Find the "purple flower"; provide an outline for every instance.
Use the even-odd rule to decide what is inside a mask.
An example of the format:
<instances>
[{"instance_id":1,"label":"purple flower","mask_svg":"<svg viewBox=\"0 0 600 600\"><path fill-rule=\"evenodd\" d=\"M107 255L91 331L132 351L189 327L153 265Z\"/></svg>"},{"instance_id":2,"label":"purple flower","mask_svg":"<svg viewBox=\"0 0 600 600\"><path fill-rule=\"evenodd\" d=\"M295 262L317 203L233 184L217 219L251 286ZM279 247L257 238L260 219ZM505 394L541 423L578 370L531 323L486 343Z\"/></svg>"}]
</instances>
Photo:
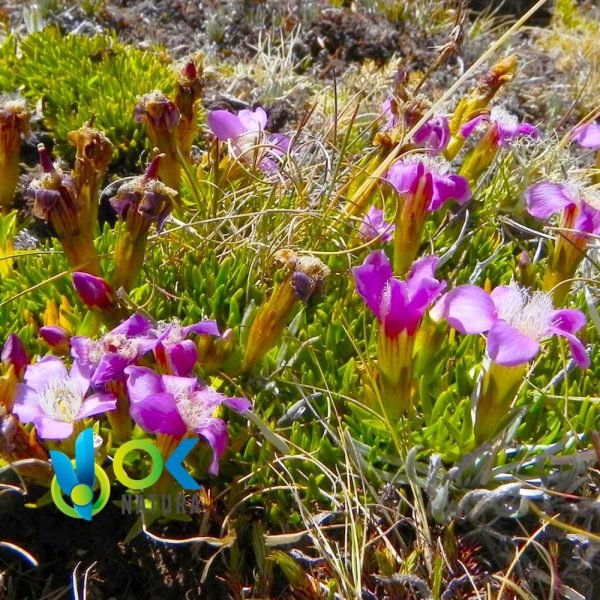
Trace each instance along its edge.
<instances>
[{"instance_id":1,"label":"purple flower","mask_svg":"<svg viewBox=\"0 0 600 600\"><path fill-rule=\"evenodd\" d=\"M157 336L154 352L158 362L166 367L172 374L184 377L190 375L198 359L198 350L195 342L186 338L193 333L200 335L208 335L218 337L220 333L217 324L214 320L205 320L189 326L182 327L177 323L168 323L154 332Z\"/></svg>"},{"instance_id":2,"label":"purple flower","mask_svg":"<svg viewBox=\"0 0 600 600\"><path fill-rule=\"evenodd\" d=\"M584 148L599 150L600 148L600 123L590 122L581 125L575 128L572 133L572 140Z\"/></svg>"},{"instance_id":3,"label":"purple flower","mask_svg":"<svg viewBox=\"0 0 600 600\"><path fill-rule=\"evenodd\" d=\"M390 263L384 251L380 250L371 253L365 260L363 265L352 270L357 291L382 325L386 336L393 337L404 331L411 335L415 333L427 309L446 287L446 283L435 279L434 274L439 259L435 257L426 257L414 262L406 281L401 281L393 277Z\"/></svg>"},{"instance_id":4,"label":"purple flower","mask_svg":"<svg viewBox=\"0 0 600 600\"><path fill-rule=\"evenodd\" d=\"M391 240L395 226L384 219L384 211L372 206L363 218L359 228L359 237L365 242L369 242L377 238L379 240L383 242L387 242Z\"/></svg>"},{"instance_id":5,"label":"purple flower","mask_svg":"<svg viewBox=\"0 0 600 600\"><path fill-rule=\"evenodd\" d=\"M514 366L526 363L533 359L540 350L540 341L555 335L562 336L568 340L573 358L580 367L587 368L590 363L585 347L574 334L586 325L585 315L580 310L568 309L554 310L550 294L540 292L529 293L526 289L514 284L507 286L498 286L489 294L479 287L468 285L459 286L448 293L437 303L431 313L435 319L445 318L452 327L464 334L476 334L487 333L487 354L493 362L503 366Z\"/></svg>"},{"instance_id":6,"label":"purple flower","mask_svg":"<svg viewBox=\"0 0 600 600\"><path fill-rule=\"evenodd\" d=\"M12 365L14 367L15 373L18 377L22 374L25 368L30 363L25 349L19 337L15 334L11 332L1 352L0 359L3 365L7 368Z\"/></svg>"},{"instance_id":7,"label":"purple flower","mask_svg":"<svg viewBox=\"0 0 600 600\"><path fill-rule=\"evenodd\" d=\"M451 136L449 127L448 118L444 115L436 115L430 119L416 131L413 137L414 142L430 150L435 154L443 152L448 145Z\"/></svg>"},{"instance_id":8,"label":"purple flower","mask_svg":"<svg viewBox=\"0 0 600 600\"><path fill-rule=\"evenodd\" d=\"M135 314L98 340L94 340L81 336L75 336L71 338L71 353L74 359L91 371L90 383L95 387L101 387L112 381L116 381L124 377L125 368L130 366L140 357L155 347L156 343L156 336L152 334L152 323L140 314Z\"/></svg>"},{"instance_id":9,"label":"purple flower","mask_svg":"<svg viewBox=\"0 0 600 600\"><path fill-rule=\"evenodd\" d=\"M230 141L235 157L242 157L250 163L256 159L258 165L265 171L270 172L277 169L277 162L265 154L270 154L277 159L288 152L290 144L289 138L281 134L265 135L265 128L267 124L267 115L263 108L259 107L253 110L242 110L236 115L225 110L217 110L210 113L207 118L207 123L214 134L220 141ZM268 152L256 147L265 142L272 145L272 149Z\"/></svg>"},{"instance_id":10,"label":"purple flower","mask_svg":"<svg viewBox=\"0 0 600 600\"><path fill-rule=\"evenodd\" d=\"M114 296L112 290L105 280L99 277L83 272L74 272L72 275L73 285L78 295L85 305L91 308L97 308L101 310L110 308L114 303Z\"/></svg>"},{"instance_id":11,"label":"purple flower","mask_svg":"<svg viewBox=\"0 0 600 600\"><path fill-rule=\"evenodd\" d=\"M486 122L490 123L493 132L494 140L499 146L504 146L510 141L522 136L528 136L536 139L538 136L538 131L535 126L527 123L519 123L517 116L500 107L494 107L489 115L483 114L476 117L467 122L461 129L461 135L466 138L470 136L480 123Z\"/></svg>"},{"instance_id":12,"label":"purple flower","mask_svg":"<svg viewBox=\"0 0 600 600\"><path fill-rule=\"evenodd\" d=\"M443 152L447 146L451 138L448 119L445 115L437 114L431 118L414 133L413 137L413 141L417 144L430 150L435 154ZM397 104L393 98L389 97L381 105L382 117L383 115L386 119L381 131L385 131L397 127L400 122ZM405 119L405 126L408 130L414 125L419 117L418 114L411 118Z\"/></svg>"},{"instance_id":13,"label":"purple flower","mask_svg":"<svg viewBox=\"0 0 600 600\"><path fill-rule=\"evenodd\" d=\"M45 356L42 360L26 369L23 384L18 384L13 411L22 422L34 424L41 439L59 440L67 438L73 433L73 425L76 421L116 409L116 397L109 393L99 393L86 397L90 385L88 368L74 361L70 374L61 360L53 356Z\"/></svg>"},{"instance_id":14,"label":"purple flower","mask_svg":"<svg viewBox=\"0 0 600 600\"><path fill-rule=\"evenodd\" d=\"M600 234L600 194L590 189L585 189L572 184L562 184L550 182L540 182L529 187L525 193L527 209L532 216L541 220L546 220L558 213L563 213L564 218L561 226L583 233L596 235Z\"/></svg>"},{"instance_id":15,"label":"purple flower","mask_svg":"<svg viewBox=\"0 0 600 600\"><path fill-rule=\"evenodd\" d=\"M210 474L217 474L219 460L228 445L227 425L224 421L213 416L216 409L223 403L238 412L246 411L251 405L247 399L227 397L210 387L203 385L195 378L160 375L145 367L130 366L125 371L128 376L127 388L131 405L131 417L141 428L150 433L168 435L180 438L191 432L204 437L213 450L213 458L209 470Z\"/></svg>"},{"instance_id":16,"label":"purple flower","mask_svg":"<svg viewBox=\"0 0 600 600\"><path fill-rule=\"evenodd\" d=\"M450 167L449 163L440 157L412 156L394 163L387 173L386 178L399 194L410 194L414 196L419 195L426 203L426 210L432 212L439 209L447 200L454 199L460 204L466 203L472 195L467 179L459 175L448 173Z\"/></svg>"}]
</instances>

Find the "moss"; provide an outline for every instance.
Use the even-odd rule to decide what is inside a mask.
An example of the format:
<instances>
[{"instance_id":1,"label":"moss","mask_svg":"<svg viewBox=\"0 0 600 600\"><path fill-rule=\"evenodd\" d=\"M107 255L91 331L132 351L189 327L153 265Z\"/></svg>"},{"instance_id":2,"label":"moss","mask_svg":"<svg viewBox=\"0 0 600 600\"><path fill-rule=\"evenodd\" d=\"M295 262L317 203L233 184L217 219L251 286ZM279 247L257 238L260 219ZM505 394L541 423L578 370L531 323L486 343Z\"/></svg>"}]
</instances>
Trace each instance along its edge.
<instances>
[{"instance_id":1,"label":"moss","mask_svg":"<svg viewBox=\"0 0 600 600\"><path fill-rule=\"evenodd\" d=\"M67 144L67 133L79 127L91 117L95 116L95 126L106 133L115 146L117 157L131 164L136 160L144 143L143 129L133 120L133 112L138 96L154 89L171 92L176 78L170 69L168 55L155 50L144 51L119 43L115 36L97 35L91 37L76 35L64 36L57 28L49 27L24 39L17 48L14 38L8 38L0 48L0 91L12 92L17 90L32 103L42 100L44 124L56 140L60 151L71 158L74 150Z\"/></svg>"}]
</instances>

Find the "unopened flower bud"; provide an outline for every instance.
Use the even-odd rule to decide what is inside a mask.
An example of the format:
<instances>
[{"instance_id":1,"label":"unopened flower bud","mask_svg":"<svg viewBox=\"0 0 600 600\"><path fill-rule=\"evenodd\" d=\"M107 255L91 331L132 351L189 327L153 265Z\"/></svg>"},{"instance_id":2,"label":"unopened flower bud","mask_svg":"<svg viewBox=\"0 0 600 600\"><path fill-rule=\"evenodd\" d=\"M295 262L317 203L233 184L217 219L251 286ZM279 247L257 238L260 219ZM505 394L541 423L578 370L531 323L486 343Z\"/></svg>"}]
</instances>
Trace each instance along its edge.
<instances>
[{"instance_id":1,"label":"unopened flower bud","mask_svg":"<svg viewBox=\"0 0 600 600\"><path fill-rule=\"evenodd\" d=\"M181 119L181 114L176 104L159 91L155 91L141 97L134 114L135 120L141 123L145 124L148 135L153 146L157 146L164 156L159 168L159 176L164 183L179 192L181 180L180 167L178 157L176 131Z\"/></svg>"},{"instance_id":2,"label":"unopened flower bud","mask_svg":"<svg viewBox=\"0 0 600 600\"><path fill-rule=\"evenodd\" d=\"M54 350L57 352L63 352L69 348L70 335L64 328L58 325L48 325L40 328L39 333L40 337Z\"/></svg>"},{"instance_id":3,"label":"unopened flower bud","mask_svg":"<svg viewBox=\"0 0 600 600\"><path fill-rule=\"evenodd\" d=\"M144 176L137 177L121 186L116 195L109 201L123 222L120 229L115 250L115 264L116 270L114 284L117 289L121 287L129 291L143 264L148 234L152 223L156 224L157 231L161 230L172 209L177 193L174 189L168 187L156 178L157 173L160 169L164 155L158 155L150 164Z\"/></svg>"},{"instance_id":4,"label":"unopened flower bud","mask_svg":"<svg viewBox=\"0 0 600 600\"><path fill-rule=\"evenodd\" d=\"M7 369L12 365L15 371L15 373L19 378L23 373L25 367L30 363L25 349L19 337L15 334L11 332L3 348L0 356L3 366Z\"/></svg>"},{"instance_id":5,"label":"unopened flower bud","mask_svg":"<svg viewBox=\"0 0 600 600\"><path fill-rule=\"evenodd\" d=\"M299 301L307 301L322 289L325 278L329 275L330 271L326 265L316 257L308 256L297 256L292 250L283 250L276 253L274 262L283 273L283 278L275 287L269 300L262 304L258 311L250 329L244 360L244 368L249 369L254 365L275 345L288 321L295 307Z\"/></svg>"},{"instance_id":6,"label":"unopened flower bud","mask_svg":"<svg viewBox=\"0 0 600 600\"><path fill-rule=\"evenodd\" d=\"M22 137L28 133L29 127L30 114L25 108L24 102L10 101L0 105L0 210L5 213L9 210L13 199L19 176L19 160Z\"/></svg>"},{"instance_id":7,"label":"unopened flower bud","mask_svg":"<svg viewBox=\"0 0 600 600\"><path fill-rule=\"evenodd\" d=\"M90 274L81 272L74 272L72 276L74 287L79 297L87 307L102 310L107 310L112 308L115 303L115 298L112 289L103 278L94 276Z\"/></svg>"},{"instance_id":8,"label":"unopened flower bud","mask_svg":"<svg viewBox=\"0 0 600 600\"><path fill-rule=\"evenodd\" d=\"M71 267L80 270L85 270L91 273L99 273L99 259L93 243L93 224L89 222L89 218L86 212L82 212L77 186L73 178L54 166L46 149L43 144L39 144L38 149L43 173L41 177L31 182L27 192L32 202L32 214L36 217L48 222L52 225L63 248L66 257Z\"/></svg>"}]
</instances>

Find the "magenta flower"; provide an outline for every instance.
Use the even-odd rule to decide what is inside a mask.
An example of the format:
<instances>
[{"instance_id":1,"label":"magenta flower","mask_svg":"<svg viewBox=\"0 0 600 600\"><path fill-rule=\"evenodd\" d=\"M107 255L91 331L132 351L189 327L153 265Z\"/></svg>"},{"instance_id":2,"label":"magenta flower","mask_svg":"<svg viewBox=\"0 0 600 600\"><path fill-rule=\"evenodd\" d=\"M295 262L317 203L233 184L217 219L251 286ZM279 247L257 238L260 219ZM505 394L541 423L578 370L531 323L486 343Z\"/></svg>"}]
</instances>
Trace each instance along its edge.
<instances>
[{"instance_id":1,"label":"magenta flower","mask_svg":"<svg viewBox=\"0 0 600 600\"><path fill-rule=\"evenodd\" d=\"M116 381L124 377L126 367L130 366L140 357L154 348L156 344L156 336L152 334L152 323L140 314L135 314L98 340L94 340L81 336L75 336L71 338L71 354L79 363L89 369L91 374L90 383L95 387L102 387L111 381Z\"/></svg>"},{"instance_id":2,"label":"magenta flower","mask_svg":"<svg viewBox=\"0 0 600 600\"><path fill-rule=\"evenodd\" d=\"M206 439L213 451L213 458L209 470L210 474L217 474L219 461L228 444L227 425L222 419L212 416L216 410L222 403L240 413L250 408L251 404L247 399L227 397L210 387L203 385L195 378L190 378L166 375L161 376L146 367L129 366L125 371L128 376L127 388L131 404L131 417L141 428L150 433L168 435L180 438L191 432L199 435Z\"/></svg>"},{"instance_id":3,"label":"magenta flower","mask_svg":"<svg viewBox=\"0 0 600 600\"><path fill-rule=\"evenodd\" d=\"M399 194L409 194L422 197L426 204L426 210L432 212L438 210L447 200L455 199L459 204L463 204L470 200L472 193L467 179L459 175L449 173L450 164L440 157L411 156L403 160L398 161L387 171L386 178Z\"/></svg>"},{"instance_id":4,"label":"magenta flower","mask_svg":"<svg viewBox=\"0 0 600 600\"><path fill-rule=\"evenodd\" d=\"M568 340L573 358L580 367L587 368L590 363L585 346L574 334L585 326L586 319L582 311L571 309L554 310L550 294L540 292L529 293L526 289L514 284L507 286L498 286L489 294L479 287L468 285L462 285L445 294L430 312L435 319L445 318L450 325L462 334L476 334L487 333L487 354L493 362L503 366L516 366L529 362L540 352L540 342L555 335L563 337Z\"/></svg>"},{"instance_id":5,"label":"magenta flower","mask_svg":"<svg viewBox=\"0 0 600 600\"><path fill-rule=\"evenodd\" d=\"M352 269L357 291L382 325L386 336L393 337L404 331L411 335L415 333L427 309L444 290L447 284L434 278L434 272L439 259L435 257L425 257L415 262L405 282L392 277L392 268L386 254L382 249L371 253L365 260L362 266Z\"/></svg>"},{"instance_id":6,"label":"magenta flower","mask_svg":"<svg viewBox=\"0 0 600 600\"><path fill-rule=\"evenodd\" d=\"M590 122L581 125L575 128L572 134L572 140L584 148L598 150L600 149L600 123Z\"/></svg>"},{"instance_id":7,"label":"magenta flower","mask_svg":"<svg viewBox=\"0 0 600 600\"><path fill-rule=\"evenodd\" d=\"M413 141L417 144L429 150L435 154L439 154L445 150L451 138L448 119L445 115L439 114L434 116L418 129L413 136ZM400 119L394 107L395 103L392 98L387 98L381 105L382 115L387 119L382 128L383 132L398 126ZM405 124L406 128L411 128L416 121L409 119Z\"/></svg>"},{"instance_id":8,"label":"magenta flower","mask_svg":"<svg viewBox=\"0 0 600 600\"><path fill-rule=\"evenodd\" d=\"M414 142L421 146L430 150L435 154L443 152L448 145L451 136L447 117L443 115L436 115L430 119L416 131L413 137Z\"/></svg>"},{"instance_id":9,"label":"magenta flower","mask_svg":"<svg viewBox=\"0 0 600 600\"><path fill-rule=\"evenodd\" d=\"M190 375L198 359L198 351L195 341L186 338L193 333L200 335L209 335L218 337L220 333L216 321L212 320L205 320L188 326L181 327L178 323L169 323L153 332L158 336L154 348L154 352L159 364L164 364L171 373L183 377Z\"/></svg>"},{"instance_id":10,"label":"magenta flower","mask_svg":"<svg viewBox=\"0 0 600 600\"><path fill-rule=\"evenodd\" d=\"M570 218L565 219L564 226L586 234L600 235L600 195L595 191L570 184L562 184L550 182L540 182L529 187L525 193L526 204L528 212L534 217L544 221L558 213L568 212Z\"/></svg>"},{"instance_id":11,"label":"magenta flower","mask_svg":"<svg viewBox=\"0 0 600 600\"><path fill-rule=\"evenodd\" d=\"M476 117L467 122L461 129L461 135L466 138L470 136L480 123L488 122L493 132L494 140L499 146L504 146L509 142L522 136L528 136L534 139L538 137L538 131L536 127L528 123L519 123L518 118L513 114L500 107L494 107L489 115L483 114Z\"/></svg>"},{"instance_id":12,"label":"magenta flower","mask_svg":"<svg viewBox=\"0 0 600 600\"><path fill-rule=\"evenodd\" d=\"M375 207L371 207L362 220L358 232L361 239L365 242L369 242L377 238L379 241L386 242L391 240L395 226L384 219L384 211Z\"/></svg>"},{"instance_id":13,"label":"magenta flower","mask_svg":"<svg viewBox=\"0 0 600 600\"><path fill-rule=\"evenodd\" d=\"M267 124L267 114L260 106L253 110L242 110L236 115L225 110L217 110L210 113L207 118L207 123L214 134L220 141L229 141L235 157L243 157L247 162L252 162L256 159L258 165L265 171L270 172L278 169L276 159L281 157L289 150L290 142L288 138L281 134L265 134L265 128ZM272 148L269 152L256 147L263 143L271 144Z\"/></svg>"},{"instance_id":14,"label":"magenta flower","mask_svg":"<svg viewBox=\"0 0 600 600\"><path fill-rule=\"evenodd\" d=\"M29 358L21 340L15 333L10 333L0 355L0 359L3 365L7 368L13 366L15 373L18 377L22 374L29 362Z\"/></svg>"},{"instance_id":15,"label":"magenta flower","mask_svg":"<svg viewBox=\"0 0 600 600\"><path fill-rule=\"evenodd\" d=\"M42 360L26 369L23 384L18 384L13 411L22 422L34 424L41 439L61 440L69 437L73 432L73 426L76 421L116 409L116 397L109 393L99 393L86 397L90 386L89 369L75 361L69 373L61 360L53 356L45 356Z\"/></svg>"}]
</instances>

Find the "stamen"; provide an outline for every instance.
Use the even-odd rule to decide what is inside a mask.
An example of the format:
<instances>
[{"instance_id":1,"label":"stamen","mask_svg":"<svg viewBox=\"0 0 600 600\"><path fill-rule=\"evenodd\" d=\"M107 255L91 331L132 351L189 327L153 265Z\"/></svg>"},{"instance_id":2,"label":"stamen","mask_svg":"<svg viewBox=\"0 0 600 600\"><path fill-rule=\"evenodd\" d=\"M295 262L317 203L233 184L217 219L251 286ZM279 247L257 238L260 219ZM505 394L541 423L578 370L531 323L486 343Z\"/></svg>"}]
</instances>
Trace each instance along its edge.
<instances>
[{"instance_id":1,"label":"stamen","mask_svg":"<svg viewBox=\"0 0 600 600\"><path fill-rule=\"evenodd\" d=\"M490 120L494 123L498 123L505 126L512 128L517 127L519 122L517 116L514 114L501 107L495 107L492 108L490 115Z\"/></svg>"},{"instance_id":2,"label":"stamen","mask_svg":"<svg viewBox=\"0 0 600 600\"><path fill-rule=\"evenodd\" d=\"M81 391L73 380L63 377L53 377L40 395L39 400L40 407L49 418L56 420L70 423L74 421L80 411L83 401Z\"/></svg>"}]
</instances>

